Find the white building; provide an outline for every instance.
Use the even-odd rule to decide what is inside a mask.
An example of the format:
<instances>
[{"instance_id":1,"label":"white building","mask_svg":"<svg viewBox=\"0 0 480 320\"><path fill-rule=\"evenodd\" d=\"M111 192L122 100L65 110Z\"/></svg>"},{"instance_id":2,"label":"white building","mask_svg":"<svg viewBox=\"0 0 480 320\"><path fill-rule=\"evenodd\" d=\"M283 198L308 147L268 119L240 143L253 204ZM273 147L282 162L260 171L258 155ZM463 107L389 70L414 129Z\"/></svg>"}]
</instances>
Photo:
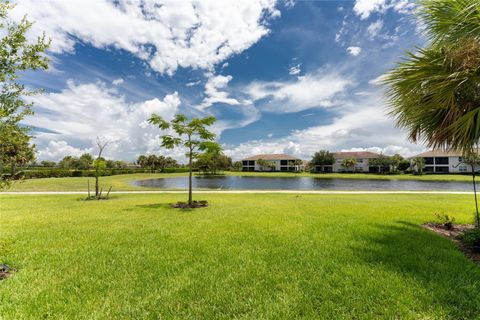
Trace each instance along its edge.
<instances>
[{"instance_id":1,"label":"white building","mask_svg":"<svg viewBox=\"0 0 480 320\"><path fill-rule=\"evenodd\" d=\"M332 167L332 172L342 172L353 171L352 168L346 168L342 166L342 162L346 159L356 159L355 172L366 172L364 173L373 172L377 172L378 168L377 167L373 167L369 165L369 160L380 157L380 154L375 153L366 151L362 151L360 152L338 152L334 153L335 161Z\"/></svg>"},{"instance_id":2,"label":"white building","mask_svg":"<svg viewBox=\"0 0 480 320\"><path fill-rule=\"evenodd\" d=\"M260 154L253 156L241 160L242 162L242 171L298 171L302 165L298 165L297 162L302 160L286 154ZM262 166L257 162L261 159L268 162L272 166Z\"/></svg>"},{"instance_id":3,"label":"white building","mask_svg":"<svg viewBox=\"0 0 480 320\"><path fill-rule=\"evenodd\" d=\"M462 173L471 172L471 167L468 165L463 163L462 158L462 153L454 151L432 150L417 155L411 158L412 159L418 157L424 158L425 164L424 172L441 173ZM475 171L479 171L480 167L476 167Z\"/></svg>"}]
</instances>

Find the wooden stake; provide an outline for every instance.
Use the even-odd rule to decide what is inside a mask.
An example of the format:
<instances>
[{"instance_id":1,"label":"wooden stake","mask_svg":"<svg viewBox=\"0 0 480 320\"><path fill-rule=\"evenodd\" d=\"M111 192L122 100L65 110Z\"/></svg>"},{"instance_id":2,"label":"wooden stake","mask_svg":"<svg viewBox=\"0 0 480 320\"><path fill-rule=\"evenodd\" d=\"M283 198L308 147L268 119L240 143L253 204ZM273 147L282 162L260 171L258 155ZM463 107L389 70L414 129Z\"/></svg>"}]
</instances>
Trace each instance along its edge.
<instances>
[{"instance_id":1,"label":"wooden stake","mask_svg":"<svg viewBox=\"0 0 480 320\"><path fill-rule=\"evenodd\" d=\"M112 188L112 187L111 185L107 193L106 198L107 200L108 198L110 193Z\"/></svg>"}]
</instances>

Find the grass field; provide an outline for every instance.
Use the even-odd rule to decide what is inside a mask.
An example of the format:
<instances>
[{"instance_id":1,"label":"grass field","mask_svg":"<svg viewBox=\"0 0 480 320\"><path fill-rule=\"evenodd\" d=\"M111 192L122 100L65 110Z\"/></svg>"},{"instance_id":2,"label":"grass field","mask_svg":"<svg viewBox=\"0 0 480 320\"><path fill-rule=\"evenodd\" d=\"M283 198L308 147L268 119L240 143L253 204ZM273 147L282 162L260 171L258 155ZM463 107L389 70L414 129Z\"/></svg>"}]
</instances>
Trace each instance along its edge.
<instances>
[{"instance_id":1,"label":"grass field","mask_svg":"<svg viewBox=\"0 0 480 320\"><path fill-rule=\"evenodd\" d=\"M435 212L441 211L453 214L459 222L470 222L472 214L472 197L459 195L268 195L196 195L197 199L208 199L211 207L192 211L181 211L169 208L168 203L183 199L184 195L116 195L109 201L83 201L74 195L0 195L0 261L15 267L17 271L13 276L0 282L0 319L54 318L59 319L132 319L153 318L204 319L222 318L275 319L310 318L337 319L474 319L480 316L480 268L468 260L450 241L421 228L419 224L432 220Z\"/></svg>"},{"instance_id":2,"label":"grass field","mask_svg":"<svg viewBox=\"0 0 480 320\"><path fill-rule=\"evenodd\" d=\"M395 175L357 174L344 174L338 173L324 174L298 173L270 172L272 173L252 172L227 172L224 174L231 175L275 177L313 177L323 179L343 178L346 179L379 179L383 180L387 179L410 180L437 181L471 181L471 177L467 175L443 175L437 174L418 176L409 174ZM70 177L66 178L54 178L32 179L14 183L11 188L4 191L87 191L87 180L90 180L90 186L93 188L94 179L83 177ZM101 185L107 189L112 186L114 191L139 190L159 190L154 188L138 187L130 184L131 181L144 179L186 176L186 173L160 174L145 173L143 174L131 174L111 176L101 178Z\"/></svg>"}]
</instances>

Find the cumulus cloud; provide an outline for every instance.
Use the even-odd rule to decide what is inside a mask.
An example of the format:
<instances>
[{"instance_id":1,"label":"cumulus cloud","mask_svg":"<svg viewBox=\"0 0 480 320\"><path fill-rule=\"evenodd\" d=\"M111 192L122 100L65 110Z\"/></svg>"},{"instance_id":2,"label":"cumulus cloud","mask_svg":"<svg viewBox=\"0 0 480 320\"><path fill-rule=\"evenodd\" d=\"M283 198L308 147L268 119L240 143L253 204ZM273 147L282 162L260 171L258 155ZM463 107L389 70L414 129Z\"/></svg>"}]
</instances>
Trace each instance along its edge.
<instances>
[{"instance_id":1,"label":"cumulus cloud","mask_svg":"<svg viewBox=\"0 0 480 320\"><path fill-rule=\"evenodd\" d=\"M51 51L57 53L74 52L77 38L98 48L112 47L125 50L148 62L155 71L172 75L179 67L209 69L233 55L244 51L268 33L268 21L279 16L280 12L276 8L275 0L218 1L214 0L207 1L187 0L183 1L149 0L141 1L119 0L71 0L67 1L47 0L42 1L32 0L16 1L16 6L12 13L13 18L20 19L27 13L30 20L36 21L30 36L35 37L44 31L52 40Z\"/></svg>"},{"instance_id":2,"label":"cumulus cloud","mask_svg":"<svg viewBox=\"0 0 480 320\"><path fill-rule=\"evenodd\" d=\"M39 150L38 155L39 159L52 160L56 161L64 157L69 155L78 157L84 153L91 153L93 148L85 148L83 149L74 147L70 145L65 140L60 140L58 141L49 141L47 145L43 149Z\"/></svg>"},{"instance_id":3,"label":"cumulus cloud","mask_svg":"<svg viewBox=\"0 0 480 320\"><path fill-rule=\"evenodd\" d=\"M278 81L266 82L256 81L248 85L245 90L251 99L256 102L264 110L274 112L296 112L315 107L327 107L332 106L335 98L346 89L348 85L352 84L351 80L335 72L327 72L322 69L314 73L309 73L299 77L295 80L282 82Z\"/></svg>"},{"instance_id":4,"label":"cumulus cloud","mask_svg":"<svg viewBox=\"0 0 480 320\"><path fill-rule=\"evenodd\" d=\"M349 54L353 56L357 56L361 53L362 49L363 48L355 46L351 46L346 49Z\"/></svg>"},{"instance_id":5,"label":"cumulus cloud","mask_svg":"<svg viewBox=\"0 0 480 320\"><path fill-rule=\"evenodd\" d=\"M238 105L241 103L236 99L230 98L228 93L226 91L222 91L222 89L225 89L233 77L229 75L225 76L221 75L210 75L205 86L205 94L206 96L198 108L202 110L211 106L216 103L220 103L232 105Z\"/></svg>"},{"instance_id":6,"label":"cumulus cloud","mask_svg":"<svg viewBox=\"0 0 480 320\"><path fill-rule=\"evenodd\" d=\"M133 159L138 153L158 151L159 147L158 130L146 122L152 113L156 113L167 119L171 119L178 110L180 99L176 92L165 96L162 100L156 98L137 103L130 103L114 89L108 87L103 83L77 84L73 81L69 81L66 88L60 92L37 96L31 98L37 107L41 107L34 117L27 118L25 124L39 128L46 129L36 134L36 142L40 151L39 158L47 158L52 159L67 154L78 154L89 148L97 136L103 137L111 142L105 156L121 159Z\"/></svg>"}]
</instances>

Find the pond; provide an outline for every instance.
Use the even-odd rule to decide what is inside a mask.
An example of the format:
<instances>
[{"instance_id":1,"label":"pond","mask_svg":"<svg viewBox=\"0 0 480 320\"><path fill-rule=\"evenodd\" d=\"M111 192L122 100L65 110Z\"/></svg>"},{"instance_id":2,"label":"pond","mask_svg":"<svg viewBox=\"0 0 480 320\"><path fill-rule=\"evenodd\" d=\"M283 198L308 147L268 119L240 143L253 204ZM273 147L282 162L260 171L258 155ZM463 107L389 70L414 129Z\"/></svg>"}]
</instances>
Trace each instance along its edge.
<instances>
[{"instance_id":1,"label":"pond","mask_svg":"<svg viewBox=\"0 0 480 320\"><path fill-rule=\"evenodd\" d=\"M195 176L193 180L193 189L233 190L358 190L367 191L396 190L400 191L405 190L422 191L420 190L439 191L472 191L472 186L470 182L428 181L401 180L347 179L330 179L310 177L264 177L242 176ZM163 189L188 189L188 177L178 177L176 178L164 178L133 181L132 184L138 186Z\"/></svg>"}]
</instances>

